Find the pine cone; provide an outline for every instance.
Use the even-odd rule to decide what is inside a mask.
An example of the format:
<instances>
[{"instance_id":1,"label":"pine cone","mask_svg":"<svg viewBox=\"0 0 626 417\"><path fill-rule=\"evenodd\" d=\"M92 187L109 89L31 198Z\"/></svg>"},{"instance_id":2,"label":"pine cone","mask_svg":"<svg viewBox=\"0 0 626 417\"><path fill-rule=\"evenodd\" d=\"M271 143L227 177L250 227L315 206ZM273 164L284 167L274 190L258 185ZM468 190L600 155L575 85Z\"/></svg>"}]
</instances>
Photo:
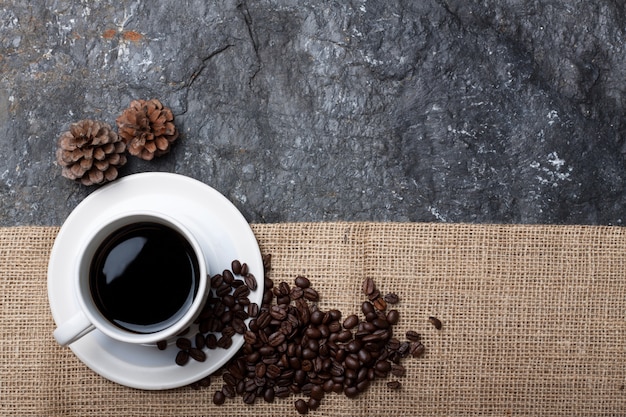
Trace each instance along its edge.
<instances>
[{"instance_id":1,"label":"pine cone","mask_svg":"<svg viewBox=\"0 0 626 417\"><path fill-rule=\"evenodd\" d=\"M101 184L115 179L118 175L118 168L126 164L126 157L124 153L126 149L126 145L110 126L106 123L92 120L82 120L76 123L71 124L69 131L65 132L60 136L56 153L57 162L63 167L62 175L67 178L78 181L87 186L97 184Z\"/></svg>"},{"instance_id":2,"label":"pine cone","mask_svg":"<svg viewBox=\"0 0 626 417\"><path fill-rule=\"evenodd\" d=\"M120 135L126 144L130 154L146 160L151 160L156 156L160 156L169 152L170 146L178 137L178 132L173 122L173 115L170 109L166 107L157 99L147 100L133 100L130 105L116 120Z\"/></svg>"}]
</instances>

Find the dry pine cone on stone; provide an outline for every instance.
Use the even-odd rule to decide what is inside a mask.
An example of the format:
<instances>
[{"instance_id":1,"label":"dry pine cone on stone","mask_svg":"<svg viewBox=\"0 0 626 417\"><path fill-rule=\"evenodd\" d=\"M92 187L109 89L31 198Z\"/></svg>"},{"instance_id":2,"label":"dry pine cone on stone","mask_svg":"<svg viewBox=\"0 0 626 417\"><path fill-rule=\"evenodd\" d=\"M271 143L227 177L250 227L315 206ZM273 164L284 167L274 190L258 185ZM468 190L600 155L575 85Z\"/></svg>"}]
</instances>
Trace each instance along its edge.
<instances>
[{"instance_id":1,"label":"dry pine cone on stone","mask_svg":"<svg viewBox=\"0 0 626 417\"><path fill-rule=\"evenodd\" d=\"M126 163L125 151L127 146L107 123L91 120L82 120L71 125L70 129L60 136L56 153L57 162L63 167L62 175L67 178L78 181L87 186L97 184L101 184L116 179L118 175L118 168Z\"/></svg>"},{"instance_id":2,"label":"dry pine cone on stone","mask_svg":"<svg viewBox=\"0 0 626 417\"><path fill-rule=\"evenodd\" d=\"M157 98L150 100L133 100L130 105L116 120L120 135L127 145L128 152L132 155L147 160L151 160L156 156L160 156L169 152L170 146L178 137L178 132L173 122L173 115L171 110L163 105Z\"/></svg>"}]
</instances>

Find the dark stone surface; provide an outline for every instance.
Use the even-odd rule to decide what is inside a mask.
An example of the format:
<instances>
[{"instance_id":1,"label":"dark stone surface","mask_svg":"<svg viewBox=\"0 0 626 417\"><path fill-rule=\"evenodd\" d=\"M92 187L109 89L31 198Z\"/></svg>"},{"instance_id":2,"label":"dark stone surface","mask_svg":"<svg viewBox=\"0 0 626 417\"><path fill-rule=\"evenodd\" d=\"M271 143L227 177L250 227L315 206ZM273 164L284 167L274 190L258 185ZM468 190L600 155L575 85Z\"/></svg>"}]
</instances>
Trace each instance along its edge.
<instances>
[{"instance_id":1,"label":"dark stone surface","mask_svg":"<svg viewBox=\"0 0 626 417\"><path fill-rule=\"evenodd\" d=\"M32 1L3 2L0 13L0 225L59 225L83 198L94 190L62 178L54 156L58 136L73 122L88 117L112 123L133 98L158 98L173 109L182 137L169 155L148 163L132 157L120 175L149 171L175 172L197 178L224 193L251 222L359 220L534 223L622 224L624 202L626 74L626 10L622 1L573 0L545 2L440 0L323 2L319 1L174 1Z\"/></svg>"}]
</instances>

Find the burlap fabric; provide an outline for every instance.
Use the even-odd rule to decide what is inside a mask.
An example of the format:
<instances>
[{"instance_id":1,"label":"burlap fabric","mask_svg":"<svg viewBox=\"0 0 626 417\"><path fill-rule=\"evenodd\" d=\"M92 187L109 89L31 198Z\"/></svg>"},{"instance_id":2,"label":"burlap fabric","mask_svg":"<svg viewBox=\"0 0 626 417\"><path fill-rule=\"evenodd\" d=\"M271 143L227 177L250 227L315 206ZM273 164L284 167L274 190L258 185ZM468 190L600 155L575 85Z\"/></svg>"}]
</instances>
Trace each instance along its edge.
<instances>
[{"instance_id":1,"label":"burlap fabric","mask_svg":"<svg viewBox=\"0 0 626 417\"><path fill-rule=\"evenodd\" d=\"M344 223L252 225L263 252L273 254L273 280L292 280L298 273L307 275L321 294L323 308L335 307L346 313L356 311L363 298L359 290L363 277L374 277L382 291L395 291L401 296L399 334L411 328L422 333L427 352L423 358L406 360L408 371L400 391L389 391L381 380L354 401L335 394L326 396L319 410L309 414L322 416L417 415L626 415L626 316L626 228L610 227ZM216 378L210 388L200 391L184 388L161 392L147 392L119 386L96 375L74 357L69 349L57 346L52 337L53 323L48 305L46 286L47 259L58 228L50 227L0 228L0 415L74 416L97 415L115 416L173 415L274 416L294 415L293 398L268 405L261 401L250 407L238 399L216 408L210 398L222 382ZM426 320L432 314L444 322L439 332Z\"/></svg>"}]
</instances>

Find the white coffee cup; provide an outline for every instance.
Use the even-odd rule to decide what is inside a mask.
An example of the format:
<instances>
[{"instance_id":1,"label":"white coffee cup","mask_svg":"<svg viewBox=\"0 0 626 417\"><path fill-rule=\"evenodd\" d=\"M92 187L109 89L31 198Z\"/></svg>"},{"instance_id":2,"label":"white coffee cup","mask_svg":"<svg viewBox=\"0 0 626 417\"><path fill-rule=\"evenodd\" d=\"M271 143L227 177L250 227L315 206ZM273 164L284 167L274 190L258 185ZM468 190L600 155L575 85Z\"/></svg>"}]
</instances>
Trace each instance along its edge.
<instances>
[{"instance_id":1,"label":"white coffee cup","mask_svg":"<svg viewBox=\"0 0 626 417\"><path fill-rule=\"evenodd\" d=\"M207 276L206 258L201 246L192 232L180 222L170 216L154 211L126 211L104 220L98 220L93 232L82 242L77 242L77 260L68 259L68 262L75 262L72 290L80 308L75 314L56 328L54 334L56 341L63 346L69 345L95 329L118 341L136 344L151 344L171 338L192 324L199 314L206 301L210 288ZM191 255L195 257L194 267L195 289L185 305L167 322L167 327L157 331L145 332L133 331L123 327L106 317L99 307L94 297L94 291L90 282L90 270L101 245L117 231L132 225L154 223L165 226L181 235L191 249ZM168 262L163 259L155 259L155 262Z\"/></svg>"}]
</instances>

